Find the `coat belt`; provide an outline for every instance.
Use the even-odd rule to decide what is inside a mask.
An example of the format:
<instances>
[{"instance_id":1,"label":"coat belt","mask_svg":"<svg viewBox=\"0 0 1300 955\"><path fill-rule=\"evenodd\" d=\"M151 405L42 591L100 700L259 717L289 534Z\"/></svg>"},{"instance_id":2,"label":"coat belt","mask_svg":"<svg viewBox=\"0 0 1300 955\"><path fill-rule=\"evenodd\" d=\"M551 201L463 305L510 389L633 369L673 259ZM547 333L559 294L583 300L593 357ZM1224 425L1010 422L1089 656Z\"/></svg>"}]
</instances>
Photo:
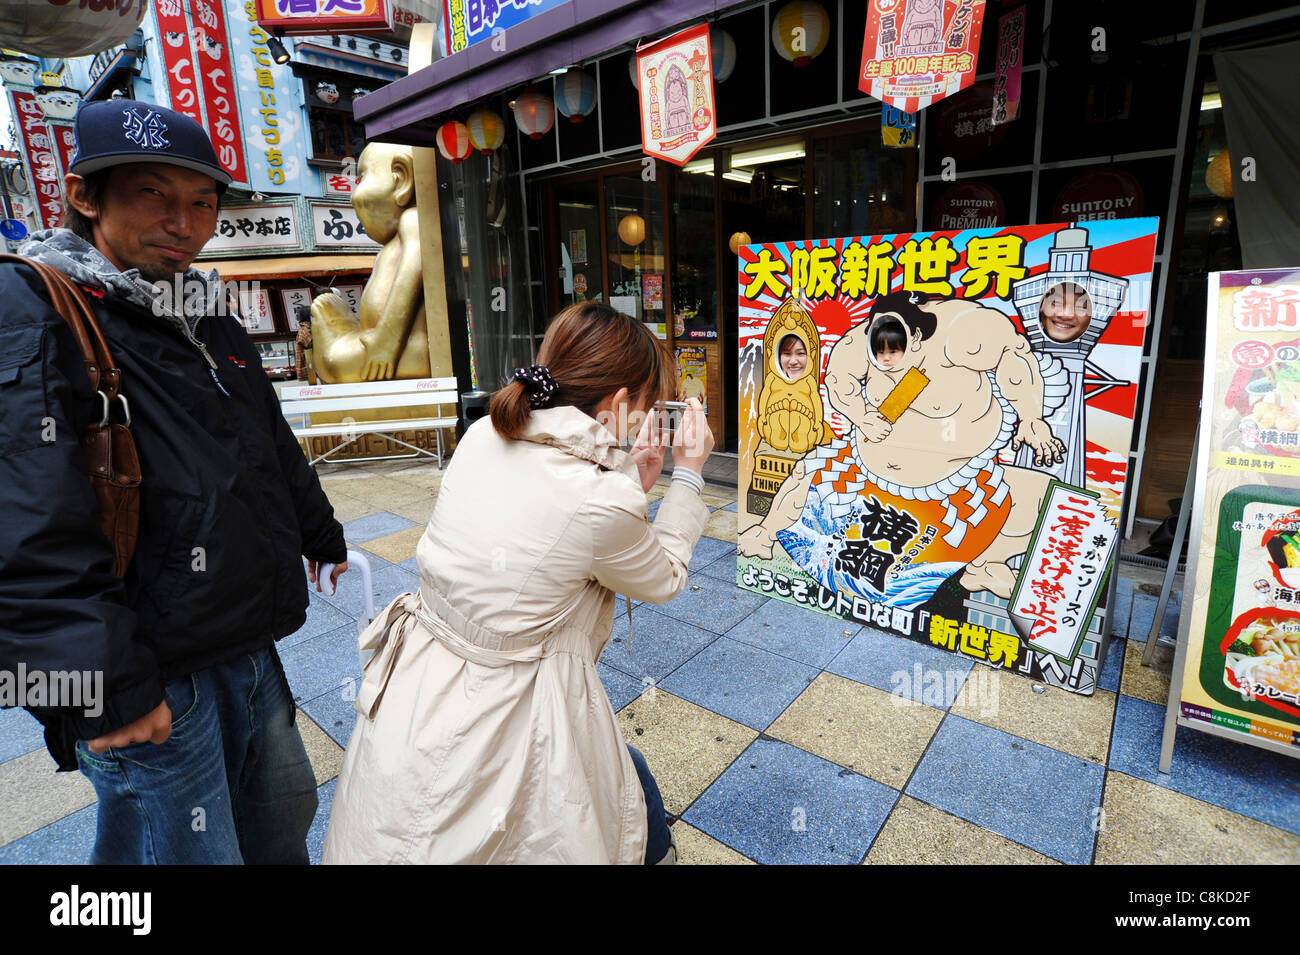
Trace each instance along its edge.
<instances>
[{"instance_id":1,"label":"coat belt","mask_svg":"<svg viewBox=\"0 0 1300 955\"><path fill-rule=\"evenodd\" d=\"M362 633L358 641L361 652L374 651L364 666L364 679L355 704L358 711L369 719L373 719L409 633L417 624L425 629L447 650L462 659L484 666L497 668L519 663L532 663L557 653L571 653L595 664L595 651L590 635L577 628L563 628L549 632L543 639L515 648L503 650L488 649L468 641L437 614L427 608L419 593L406 593L395 599Z\"/></svg>"}]
</instances>

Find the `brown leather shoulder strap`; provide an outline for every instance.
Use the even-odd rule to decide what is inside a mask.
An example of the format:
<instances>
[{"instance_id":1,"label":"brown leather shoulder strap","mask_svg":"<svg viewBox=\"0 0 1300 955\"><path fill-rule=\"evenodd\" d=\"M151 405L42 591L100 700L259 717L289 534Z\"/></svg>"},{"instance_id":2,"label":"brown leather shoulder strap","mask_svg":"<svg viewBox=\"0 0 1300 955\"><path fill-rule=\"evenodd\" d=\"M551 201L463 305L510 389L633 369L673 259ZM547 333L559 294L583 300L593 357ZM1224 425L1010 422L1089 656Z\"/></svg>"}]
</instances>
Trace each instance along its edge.
<instances>
[{"instance_id":1,"label":"brown leather shoulder strap","mask_svg":"<svg viewBox=\"0 0 1300 955\"><path fill-rule=\"evenodd\" d=\"M9 253L0 253L0 262L11 262L32 268L44 282L54 308L62 315L70 327L83 355L84 364L93 389L104 393L110 403L116 397L120 383L120 372L113 360L105 339L81 287L63 272L48 265L23 256Z\"/></svg>"}]
</instances>

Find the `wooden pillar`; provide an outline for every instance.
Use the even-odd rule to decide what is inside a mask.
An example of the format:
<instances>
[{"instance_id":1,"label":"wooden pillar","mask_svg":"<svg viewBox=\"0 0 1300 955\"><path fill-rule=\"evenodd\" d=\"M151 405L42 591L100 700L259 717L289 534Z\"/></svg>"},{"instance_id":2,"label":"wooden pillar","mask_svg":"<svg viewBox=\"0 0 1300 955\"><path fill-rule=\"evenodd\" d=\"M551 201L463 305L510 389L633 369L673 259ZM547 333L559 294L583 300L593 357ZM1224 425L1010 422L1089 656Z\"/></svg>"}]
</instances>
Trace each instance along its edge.
<instances>
[{"instance_id":1,"label":"wooden pillar","mask_svg":"<svg viewBox=\"0 0 1300 955\"><path fill-rule=\"evenodd\" d=\"M424 299L430 358L432 377L450 377L454 375L450 337L437 176L436 149L428 147L413 147L416 200L419 219L424 285ZM408 75L430 65L433 61L437 24L419 22L413 26L408 55ZM462 390L468 389L468 382L460 382Z\"/></svg>"}]
</instances>

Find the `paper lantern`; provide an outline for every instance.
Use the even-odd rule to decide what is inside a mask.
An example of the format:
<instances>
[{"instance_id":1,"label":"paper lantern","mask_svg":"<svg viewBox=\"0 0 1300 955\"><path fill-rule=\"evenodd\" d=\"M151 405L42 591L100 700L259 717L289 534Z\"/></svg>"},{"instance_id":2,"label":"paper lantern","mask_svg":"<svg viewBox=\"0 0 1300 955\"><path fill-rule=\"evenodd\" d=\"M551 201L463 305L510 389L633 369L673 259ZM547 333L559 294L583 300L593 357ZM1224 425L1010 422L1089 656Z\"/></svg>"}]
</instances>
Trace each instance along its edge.
<instances>
[{"instance_id":1,"label":"paper lantern","mask_svg":"<svg viewBox=\"0 0 1300 955\"><path fill-rule=\"evenodd\" d=\"M639 91L638 53L634 52L629 56L628 65L629 75L633 86Z\"/></svg>"},{"instance_id":2,"label":"paper lantern","mask_svg":"<svg viewBox=\"0 0 1300 955\"><path fill-rule=\"evenodd\" d=\"M469 138L474 147L484 153L490 153L501 145L504 140L504 124L501 118L495 113L489 110L479 110L469 116L466 124L469 132Z\"/></svg>"},{"instance_id":3,"label":"paper lantern","mask_svg":"<svg viewBox=\"0 0 1300 955\"><path fill-rule=\"evenodd\" d=\"M1214 156L1206 168L1205 178L1206 185L1212 193L1221 198L1229 199L1234 197L1234 186L1232 162L1227 149L1223 149Z\"/></svg>"},{"instance_id":4,"label":"paper lantern","mask_svg":"<svg viewBox=\"0 0 1300 955\"><path fill-rule=\"evenodd\" d=\"M126 3L55 3L50 0L3 0L0 4L0 47L41 57L54 58L75 57L94 54L125 42L143 23L148 7L147 1L141 0L133 5Z\"/></svg>"},{"instance_id":5,"label":"paper lantern","mask_svg":"<svg viewBox=\"0 0 1300 955\"><path fill-rule=\"evenodd\" d=\"M734 70L736 59L736 49L734 41L730 34L724 30L710 28L710 40L712 71L715 82L720 83L726 81Z\"/></svg>"},{"instance_id":6,"label":"paper lantern","mask_svg":"<svg viewBox=\"0 0 1300 955\"><path fill-rule=\"evenodd\" d=\"M772 25L772 39L777 52L796 67L803 67L825 50L830 33L828 16L824 8L814 0L793 0L777 12Z\"/></svg>"},{"instance_id":7,"label":"paper lantern","mask_svg":"<svg viewBox=\"0 0 1300 955\"><path fill-rule=\"evenodd\" d=\"M453 120L441 125L436 137L438 148L443 157L458 165L473 152L468 129L466 125L458 121Z\"/></svg>"},{"instance_id":8,"label":"paper lantern","mask_svg":"<svg viewBox=\"0 0 1300 955\"><path fill-rule=\"evenodd\" d=\"M590 114L595 107L596 95L596 86L590 75L579 69L571 69L556 79L555 86L555 104L560 113L569 118L571 122L582 122L584 117Z\"/></svg>"},{"instance_id":9,"label":"paper lantern","mask_svg":"<svg viewBox=\"0 0 1300 955\"><path fill-rule=\"evenodd\" d=\"M738 254L740 247L751 244L751 237L747 232L739 231L732 234L729 240L729 248L733 254Z\"/></svg>"},{"instance_id":10,"label":"paper lantern","mask_svg":"<svg viewBox=\"0 0 1300 955\"><path fill-rule=\"evenodd\" d=\"M514 113L516 122L522 132L534 140L541 139L553 126L555 109L552 101L533 87L529 87L515 100Z\"/></svg>"},{"instance_id":11,"label":"paper lantern","mask_svg":"<svg viewBox=\"0 0 1300 955\"><path fill-rule=\"evenodd\" d=\"M617 232L621 240L626 244L634 247L640 245L646 237L646 224L644 218L634 213L623 217L618 224Z\"/></svg>"}]
</instances>

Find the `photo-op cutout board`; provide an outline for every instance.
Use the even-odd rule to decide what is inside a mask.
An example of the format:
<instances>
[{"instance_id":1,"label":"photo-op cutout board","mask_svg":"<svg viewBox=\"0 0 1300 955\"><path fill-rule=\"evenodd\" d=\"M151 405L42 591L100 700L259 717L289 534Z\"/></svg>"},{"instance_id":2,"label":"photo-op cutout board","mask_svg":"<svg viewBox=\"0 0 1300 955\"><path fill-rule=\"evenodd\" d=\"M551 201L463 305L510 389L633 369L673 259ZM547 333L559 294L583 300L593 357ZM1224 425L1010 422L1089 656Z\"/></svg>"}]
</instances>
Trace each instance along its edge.
<instances>
[{"instance_id":1,"label":"photo-op cutout board","mask_svg":"<svg viewBox=\"0 0 1300 955\"><path fill-rule=\"evenodd\" d=\"M1156 218L750 244L739 251L740 448L737 580L741 587L1082 693L1094 692L1101 649L1107 576L1115 560L1149 305Z\"/></svg>"}]
</instances>

